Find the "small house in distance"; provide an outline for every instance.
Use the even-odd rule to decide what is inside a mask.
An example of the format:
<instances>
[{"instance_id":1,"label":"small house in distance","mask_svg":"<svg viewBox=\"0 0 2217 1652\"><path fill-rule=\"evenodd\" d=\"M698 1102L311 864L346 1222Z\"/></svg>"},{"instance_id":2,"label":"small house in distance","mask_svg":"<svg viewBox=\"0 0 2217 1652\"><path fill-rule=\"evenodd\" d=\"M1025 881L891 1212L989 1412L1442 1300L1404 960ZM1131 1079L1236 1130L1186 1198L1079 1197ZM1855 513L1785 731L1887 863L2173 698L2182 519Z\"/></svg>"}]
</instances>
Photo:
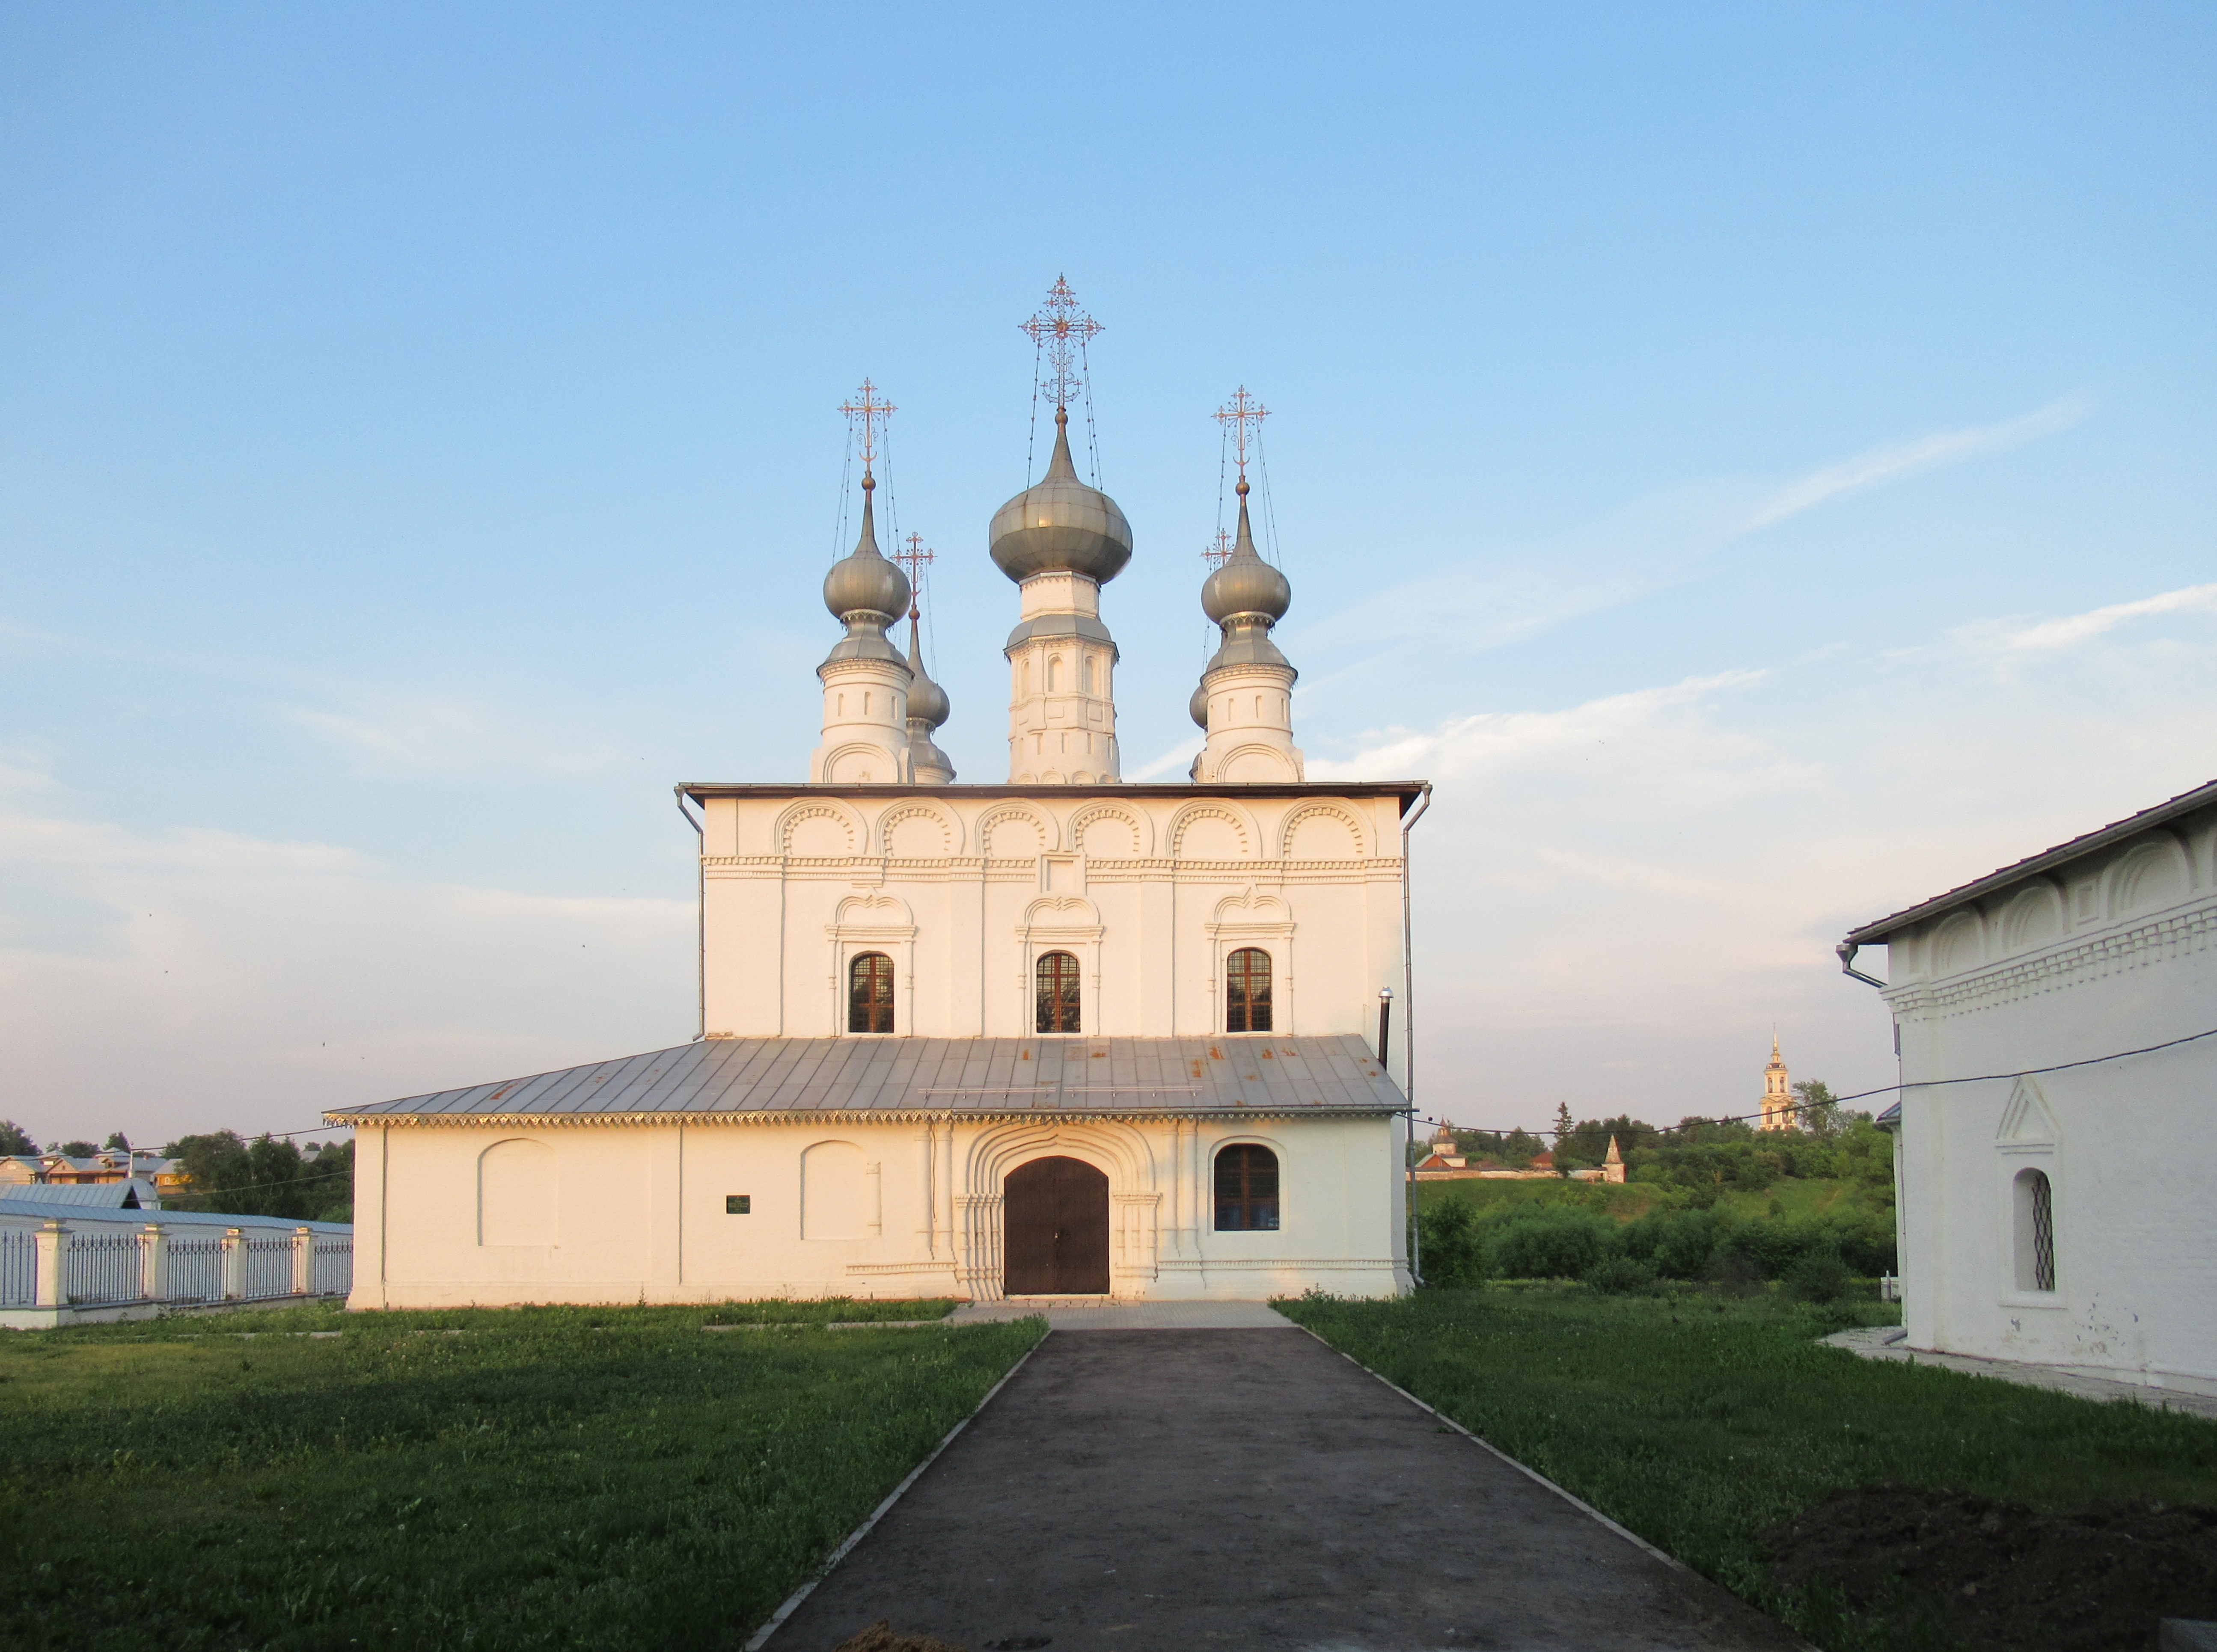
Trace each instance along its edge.
<instances>
[{"instance_id":1,"label":"small house in distance","mask_svg":"<svg viewBox=\"0 0 2217 1652\"><path fill-rule=\"evenodd\" d=\"M1880 1119L1895 1131L1899 1236L1908 1347L2074 1367L2153 1384L2217 1393L2217 1252L2209 1245L2208 1191L2217 1174L2217 1139L2207 1128L2216 1065L2217 994L2217 781L1851 932L1838 949L1851 974L1859 948L1887 947L1884 995L1894 1017L1902 1100Z\"/></svg>"}]
</instances>

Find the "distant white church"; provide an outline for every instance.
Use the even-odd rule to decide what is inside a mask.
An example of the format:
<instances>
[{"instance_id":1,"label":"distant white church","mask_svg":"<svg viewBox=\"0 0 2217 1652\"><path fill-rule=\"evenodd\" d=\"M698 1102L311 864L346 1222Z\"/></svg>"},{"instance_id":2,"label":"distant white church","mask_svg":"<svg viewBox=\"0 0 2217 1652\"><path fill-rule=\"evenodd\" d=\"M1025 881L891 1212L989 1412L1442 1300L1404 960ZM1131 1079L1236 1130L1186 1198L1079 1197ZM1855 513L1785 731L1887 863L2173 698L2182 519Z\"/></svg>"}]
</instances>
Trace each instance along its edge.
<instances>
[{"instance_id":1,"label":"distant white church","mask_svg":"<svg viewBox=\"0 0 2217 1652\"><path fill-rule=\"evenodd\" d=\"M2217 1247L2211 1244L2210 1190L2217 1182L2217 1037L2196 1037L2217 1030L2217 783L2213 783L1853 931L1839 948L1850 974L1859 948L1886 946L1884 994L1895 1021L1903 1099L1880 1120L1896 1131L1898 1230L1908 1347L2061 1365L2150 1384L2217 1393Z\"/></svg>"},{"instance_id":2,"label":"distant white church","mask_svg":"<svg viewBox=\"0 0 2217 1652\"><path fill-rule=\"evenodd\" d=\"M1101 615L1101 590L1130 560L1133 535L1115 502L1078 477L1061 407L1047 472L991 518L988 552L1020 593L1010 637L1008 783L960 786L932 737L951 709L919 657L910 579L877 546L867 442L859 540L824 579L825 605L844 630L821 667L822 732L804 784L686 784L680 797L700 812L701 1037L675 1049L327 1113L357 1131L355 1306L712 1300L781 1294L1251 1298L1308 1289L1374 1297L1405 1291L1405 1039L1386 1039L1380 1003L1405 985L1404 819L1429 788L1419 782L1308 784L1290 718L1294 669L1270 639L1292 590L1253 544L1243 474L1236 541L1201 594L1223 638L1192 699L1206 741L1186 785L1124 784L1114 692L1119 651ZM911 621L905 654L886 634L905 612Z\"/></svg>"}]
</instances>

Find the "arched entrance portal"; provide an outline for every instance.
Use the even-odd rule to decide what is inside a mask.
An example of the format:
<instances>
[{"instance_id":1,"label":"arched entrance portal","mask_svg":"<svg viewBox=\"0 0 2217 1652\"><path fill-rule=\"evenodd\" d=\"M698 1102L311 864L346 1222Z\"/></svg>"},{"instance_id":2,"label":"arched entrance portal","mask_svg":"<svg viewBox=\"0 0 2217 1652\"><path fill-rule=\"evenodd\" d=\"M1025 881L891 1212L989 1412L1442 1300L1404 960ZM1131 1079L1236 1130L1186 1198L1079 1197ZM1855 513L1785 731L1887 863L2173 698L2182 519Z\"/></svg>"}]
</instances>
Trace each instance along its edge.
<instances>
[{"instance_id":1,"label":"arched entrance portal","mask_svg":"<svg viewBox=\"0 0 2217 1652\"><path fill-rule=\"evenodd\" d=\"M1109 1288L1109 1183L1104 1173L1081 1161L1063 1156L1030 1160L1010 1172L1004 1185L1005 1291L1010 1295L1108 1294Z\"/></svg>"}]
</instances>

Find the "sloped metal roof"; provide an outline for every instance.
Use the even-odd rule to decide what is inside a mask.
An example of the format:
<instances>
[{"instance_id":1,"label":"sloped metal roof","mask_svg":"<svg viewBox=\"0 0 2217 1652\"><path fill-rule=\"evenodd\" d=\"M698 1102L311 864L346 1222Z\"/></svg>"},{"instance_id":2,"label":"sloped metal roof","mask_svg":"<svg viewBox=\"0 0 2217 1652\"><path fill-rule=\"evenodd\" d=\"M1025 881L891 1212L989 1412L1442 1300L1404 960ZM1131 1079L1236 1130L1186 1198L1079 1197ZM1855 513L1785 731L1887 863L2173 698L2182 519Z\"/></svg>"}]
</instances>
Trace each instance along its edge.
<instances>
[{"instance_id":1,"label":"sloped metal roof","mask_svg":"<svg viewBox=\"0 0 2217 1652\"><path fill-rule=\"evenodd\" d=\"M1078 1038L942 1039L909 1038L742 1039L705 1040L633 1057L324 1113L331 1125L471 1123L499 1120L782 1122L843 1118L1169 1117L1235 1113L1255 1116L1393 1113L1407 1105L1359 1035L1319 1037Z\"/></svg>"},{"instance_id":2,"label":"sloped metal roof","mask_svg":"<svg viewBox=\"0 0 2217 1652\"><path fill-rule=\"evenodd\" d=\"M2217 803L2217 781L2212 781L2141 811L2016 862L1930 899L1851 930L1845 940L1857 946L1882 944L1890 933L1967 903L2012 884L2107 848L2182 816Z\"/></svg>"}]
</instances>

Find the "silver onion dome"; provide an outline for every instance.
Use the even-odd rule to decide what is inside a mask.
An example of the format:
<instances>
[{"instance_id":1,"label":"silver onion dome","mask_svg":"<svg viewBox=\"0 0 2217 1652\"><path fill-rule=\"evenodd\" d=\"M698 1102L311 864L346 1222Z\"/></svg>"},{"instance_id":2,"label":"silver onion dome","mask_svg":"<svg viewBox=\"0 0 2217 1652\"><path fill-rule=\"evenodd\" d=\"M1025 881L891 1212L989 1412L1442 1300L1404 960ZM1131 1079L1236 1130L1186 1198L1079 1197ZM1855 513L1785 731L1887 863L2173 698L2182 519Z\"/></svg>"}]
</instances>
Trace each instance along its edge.
<instances>
[{"instance_id":1,"label":"silver onion dome","mask_svg":"<svg viewBox=\"0 0 2217 1652\"><path fill-rule=\"evenodd\" d=\"M1238 522L1235 546L1229 558L1205 581L1201 602L1207 617L1221 626L1238 614L1261 614L1272 623L1282 618L1291 603L1291 585L1281 570L1260 558L1251 536L1247 501L1248 485L1243 477L1238 484Z\"/></svg>"},{"instance_id":2,"label":"silver onion dome","mask_svg":"<svg viewBox=\"0 0 2217 1652\"><path fill-rule=\"evenodd\" d=\"M867 471L862 481L864 497L859 539L852 553L834 564L824 580L823 593L825 606L834 616L844 620L855 613L874 613L887 625L911 602L911 583L899 568L883 557L875 543L871 494L876 484Z\"/></svg>"},{"instance_id":3,"label":"silver onion dome","mask_svg":"<svg viewBox=\"0 0 2217 1652\"><path fill-rule=\"evenodd\" d=\"M1068 570L1104 583L1121 571L1131 558L1133 539L1124 514L1111 497L1084 483L1076 473L1068 443L1066 410L1057 408L1055 446L1047 472L1041 482L1007 502L993 516L989 531L990 556L1005 575L1018 583L1038 573Z\"/></svg>"},{"instance_id":4,"label":"silver onion dome","mask_svg":"<svg viewBox=\"0 0 2217 1652\"><path fill-rule=\"evenodd\" d=\"M919 616L917 608L911 603L909 613L911 627L907 661L913 680L907 696L907 718L912 723L920 722L933 730L945 724L951 713L951 703L944 690L926 675L921 658L917 623Z\"/></svg>"},{"instance_id":5,"label":"silver onion dome","mask_svg":"<svg viewBox=\"0 0 2217 1652\"><path fill-rule=\"evenodd\" d=\"M1197 685L1189 700L1189 715L1193 722L1205 731L1208 726L1208 708L1209 696L1205 682Z\"/></svg>"}]
</instances>

